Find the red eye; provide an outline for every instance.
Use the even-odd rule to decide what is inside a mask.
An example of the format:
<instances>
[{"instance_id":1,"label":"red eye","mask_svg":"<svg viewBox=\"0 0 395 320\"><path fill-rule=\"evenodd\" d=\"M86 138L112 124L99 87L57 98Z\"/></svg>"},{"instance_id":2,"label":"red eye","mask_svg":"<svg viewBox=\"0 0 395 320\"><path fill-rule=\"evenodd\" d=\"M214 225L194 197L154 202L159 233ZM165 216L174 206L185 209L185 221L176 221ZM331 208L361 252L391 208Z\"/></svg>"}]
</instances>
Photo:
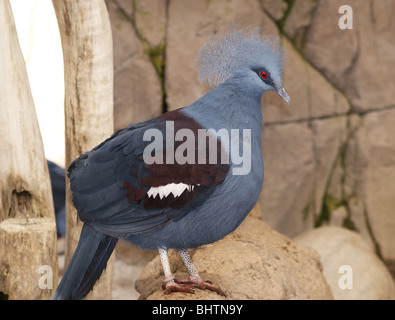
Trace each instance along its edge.
<instances>
[{"instance_id":1,"label":"red eye","mask_svg":"<svg viewBox=\"0 0 395 320\"><path fill-rule=\"evenodd\" d=\"M266 72L261 72L260 75L261 78L266 79L268 76Z\"/></svg>"}]
</instances>

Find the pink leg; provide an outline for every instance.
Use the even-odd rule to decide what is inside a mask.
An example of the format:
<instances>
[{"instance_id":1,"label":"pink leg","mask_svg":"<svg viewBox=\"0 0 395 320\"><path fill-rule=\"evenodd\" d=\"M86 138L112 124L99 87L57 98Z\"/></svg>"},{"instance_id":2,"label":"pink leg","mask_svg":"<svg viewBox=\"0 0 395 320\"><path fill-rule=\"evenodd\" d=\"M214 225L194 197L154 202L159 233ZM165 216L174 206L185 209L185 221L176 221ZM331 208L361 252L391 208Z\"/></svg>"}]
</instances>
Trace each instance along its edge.
<instances>
[{"instance_id":1,"label":"pink leg","mask_svg":"<svg viewBox=\"0 0 395 320\"><path fill-rule=\"evenodd\" d=\"M160 258L164 272L165 278L164 283L162 287L165 294L169 294L175 292L194 293L194 288L205 289L215 292L222 296L226 296L224 292L220 288L216 287L209 281L203 281L196 270L188 253L187 250L179 250L179 253L184 263L187 268L189 275L188 279L175 279L174 275L171 273L167 250L165 249L159 249Z\"/></svg>"},{"instance_id":2,"label":"pink leg","mask_svg":"<svg viewBox=\"0 0 395 320\"><path fill-rule=\"evenodd\" d=\"M226 296L226 294L219 288L214 286L211 281L203 281L199 275L189 255L187 250L178 250L179 253L182 259L182 260L187 268L189 275L190 276L186 279L175 279L174 281L179 284L190 284L197 288L205 290L206 289L215 292L220 295L222 296Z\"/></svg>"},{"instance_id":3,"label":"pink leg","mask_svg":"<svg viewBox=\"0 0 395 320\"><path fill-rule=\"evenodd\" d=\"M170 266L168 258L168 253L166 249L161 248L157 250L159 250L160 258L164 272L165 278L164 282L165 282L162 287L164 291L165 294L169 294L173 292L178 292L191 293L195 292L192 284L180 284L176 283L173 274L171 273Z\"/></svg>"}]
</instances>

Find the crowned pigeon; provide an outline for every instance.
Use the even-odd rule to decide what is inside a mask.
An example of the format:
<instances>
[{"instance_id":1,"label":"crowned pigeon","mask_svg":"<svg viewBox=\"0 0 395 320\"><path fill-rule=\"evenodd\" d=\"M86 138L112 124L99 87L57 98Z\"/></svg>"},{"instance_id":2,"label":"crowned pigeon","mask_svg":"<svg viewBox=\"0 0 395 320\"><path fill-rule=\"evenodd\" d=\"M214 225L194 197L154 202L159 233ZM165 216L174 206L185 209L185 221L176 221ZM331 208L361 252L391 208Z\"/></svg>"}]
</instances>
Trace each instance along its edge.
<instances>
[{"instance_id":1,"label":"crowned pigeon","mask_svg":"<svg viewBox=\"0 0 395 320\"><path fill-rule=\"evenodd\" d=\"M200 277L188 253L187 249L215 242L235 230L241 223L256 203L261 190L264 175L261 142L263 119L261 109L261 97L268 90L275 91L289 104L290 100L283 86L282 77L284 54L278 40L262 35L259 28L231 30L214 36L200 49L197 64L200 73L199 80L213 88L209 92L189 106L165 113L153 119L126 127L74 161L68 169L73 202L78 212L78 218L84 223L77 248L52 299L83 299L90 291L100 276L118 240L127 239L142 248L159 250L164 272L164 293L179 292L193 292L194 288L208 289L224 295L223 291ZM169 267L168 248L178 250L189 274L188 279L175 279Z\"/></svg>"}]
</instances>

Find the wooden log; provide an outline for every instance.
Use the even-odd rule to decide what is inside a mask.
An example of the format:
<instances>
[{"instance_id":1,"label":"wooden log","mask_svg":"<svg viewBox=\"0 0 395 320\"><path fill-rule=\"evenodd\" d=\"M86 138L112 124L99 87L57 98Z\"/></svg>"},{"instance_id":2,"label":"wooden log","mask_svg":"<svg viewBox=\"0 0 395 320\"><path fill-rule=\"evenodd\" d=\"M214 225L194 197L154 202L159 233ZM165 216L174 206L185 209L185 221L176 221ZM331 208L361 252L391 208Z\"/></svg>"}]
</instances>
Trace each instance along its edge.
<instances>
[{"instance_id":1,"label":"wooden log","mask_svg":"<svg viewBox=\"0 0 395 320\"><path fill-rule=\"evenodd\" d=\"M0 86L1 90L0 99L0 215L0 221L12 217L22 217L26 216L33 217L54 217L54 212L50 180L42 141L24 60L21 52L11 9L8 0L0 2Z\"/></svg>"},{"instance_id":2,"label":"wooden log","mask_svg":"<svg viewBox=\"0 0 395 320\"><path fill-rule=\"evenodd\" d=\"M3 297L14 300L27 299L48 299L52 296L54 288L56 288L58 275L57 262L57 248L55 244L57 239L56 226L54 219L50 218L16 218L4 220L0 224L0 286Z\"/></svg>"},{"instance_id":3,"label":"wooden log","mask_svg":"<svg viewBox=\"0 0 395 320\"><path fill-rule=\"evenodd\" d=\"M36 272L26 272L27 267L45 263L52 267L54 274L53 280L57 281L56 227L50 180L37 118L24 61L19 44L12 12L9 1L0 1L0 154L0 221L2 228L0 234L0 291L4 297L19 299L32 299L47 298L51 293L51 289L45 293L37 289ZM36 221L33 226L29 224L25 225L20 233L15 234L13 224L18 219L25 221ZM32 244L32 239L37 239L37 242ZM45 235L54 233L55 237ZM37 243L46 243L39 246ZM38 229L42 226L43 230Z\"/></svg>"},{"instance_id":4,"label":"wooden log","mask_svg":"<svg viewBox=\"0 0 395 320\"><path fill-rule=\"evenodd\" d=\"M66 166L69 166L72 161L110 136L113 132L113 61L111 28L106 6L104 0L80 0L58 1L53 2L60 30L64 61L65 83L65 121L66 143ZM65 254L66 266L70 260L78 242L82 224L77 222L76 211L71 201L71 196L69 192L69 182L67 178L66 185L66 233ZM90 297L97 299L111 299L111 290L113 259L109 260L106 270L96 285Z\"/></svg>"}]
</instances>

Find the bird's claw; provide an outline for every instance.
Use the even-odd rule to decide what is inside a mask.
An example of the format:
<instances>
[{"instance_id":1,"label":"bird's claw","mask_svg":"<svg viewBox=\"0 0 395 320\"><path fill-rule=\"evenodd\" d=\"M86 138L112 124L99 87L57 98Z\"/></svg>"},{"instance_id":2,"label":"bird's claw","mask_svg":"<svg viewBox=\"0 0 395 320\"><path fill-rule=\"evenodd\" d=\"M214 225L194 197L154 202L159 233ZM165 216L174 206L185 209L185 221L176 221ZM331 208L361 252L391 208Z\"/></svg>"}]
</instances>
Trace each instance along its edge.
<instances>
[{"instance_id":1,"label":"bird's claw","mask_svg":"<svg viewBox=\"0 0 395 320\"><path fill-rule=\"evenodd\" d=\"M189 278L187 279L174 279L174 283L181 285L190 285L196 288L198 288L204 290L209 290L215 292L220 295L226 297L226 294L219 288L214 286L211 281L207 280L208 281L198 280L197 280Z\"/></svg>"},{"instance_id":2,"label":"bird's claw","mask_svg":"<svg viewBox=\"0 0 395 320\"><path fill-rule=\"evenodd\" d=\"M163 291L164 289L164 294L169 295L167 294L171 294L173 292L194 293L194 286L191 284L181 284L174 282L176 281L170 281L172 282L164 283L162 286Z\"/></svg>"}]
</instances>

